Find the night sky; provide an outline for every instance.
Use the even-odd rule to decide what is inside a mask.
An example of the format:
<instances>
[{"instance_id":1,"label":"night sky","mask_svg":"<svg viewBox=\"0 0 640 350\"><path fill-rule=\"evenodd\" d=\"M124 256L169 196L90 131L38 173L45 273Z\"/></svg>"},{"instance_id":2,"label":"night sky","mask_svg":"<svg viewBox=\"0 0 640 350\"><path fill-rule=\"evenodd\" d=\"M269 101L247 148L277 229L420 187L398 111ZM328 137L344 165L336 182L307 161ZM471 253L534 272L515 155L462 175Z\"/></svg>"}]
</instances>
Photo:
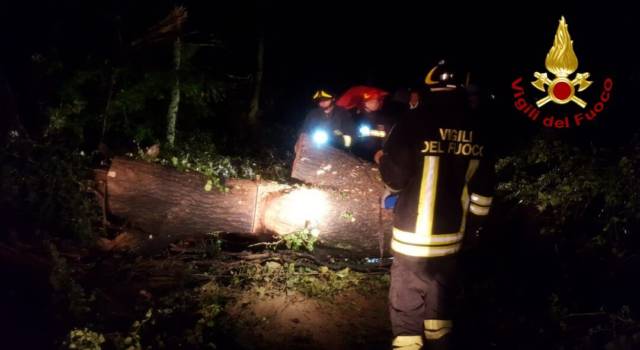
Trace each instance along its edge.
<instances>
[{"instance_id":1,"label":"night sky","mask_svg":"<svg viewBox=\"0 0 640 350\"><path fill-rule=\"evenodd\" d=\"M223 41L224 47L214 52L217 57L216 64L239 76L248 76L254 72L258 32L263 29L265 37L265 99L272 101L268 108L270 117L295 121L310 105L309 97L316 88L325 87L340 93L353 84L370 84L394 91L399 88L419 86L429 68L442 57L451 58L471 69L473 82L483 87L483 94L497 96L499 108L511 108L509 85L516 76L531 77L534 71L544 71L544 57L551 46L560 15L566 17L580 64L579 71L591 71L592 77L613 76L616 82L614 113L608 124L627 124L635 110L629 103L639 90L636 86L640 78L640 55L634 46L638 32L633 10L627 5L610 1L591 4L580 2L537 2L488 5L481 1L471 5L456 2L356 1L267 2L155 1L69 1L24 1L11 3L3 13L4 70L13 85L28 90L27 74L31 54L55 49L71 57L107 54L118 44L114 28L118 27L125 43L134 40L149 27L163 18L174 5L183 4L189 12L187 32L194 41L211 35Z\"/></svg>"}]
</instances>

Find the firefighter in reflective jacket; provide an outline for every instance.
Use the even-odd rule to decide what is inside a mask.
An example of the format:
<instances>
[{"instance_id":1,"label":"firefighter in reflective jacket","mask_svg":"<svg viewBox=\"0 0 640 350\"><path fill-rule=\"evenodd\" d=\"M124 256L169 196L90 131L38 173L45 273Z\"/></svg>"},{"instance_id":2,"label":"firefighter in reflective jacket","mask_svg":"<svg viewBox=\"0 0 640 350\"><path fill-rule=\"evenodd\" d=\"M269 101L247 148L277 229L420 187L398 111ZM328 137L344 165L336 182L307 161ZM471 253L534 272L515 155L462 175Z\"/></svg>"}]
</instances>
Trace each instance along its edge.
<instances>
[{"instance_id":1,"label":"firefighter in reflective jacket","mask_svg":"<svg viewBox=\"0 0 640 350\"><path fill-rule=\"evenodd\" d=\"M350 148L353 142L353 138L355 133L355 126L352 120L351 115L347 110L335 104L335 99L333 95L325 90L317 90L313 96L314 103L317 103L317 107L309 112L304 121L301 132L302 136L299 142L306 142L309 137L316 145L329 144L335 147L346 149ZM300 145L296 144L296 150L298 150Z\"/></svg>"},{"instance_id":2,"label":"firefighter in reflective jacket","mask_svg":"<svg viewBox=\"0 0 640 350\"><path fill-rule=\"evenodd\" d=\"M465 91L460 85L455 72L442 61L427 74L425 81L428 89L423 100L423 105L412 118L406 118L395 126L383 148L376 156L384 183L400 194L394 209L393 235L391 246L394 255L389 296L394 348L407 349L446 349L450 346L452 326L451 315L451 302L454 297L456 253L460 250L464 234L478 227L479 221L488 214L492 201L493 179L493 165L488 156L481 132L474 126Z\"/></svg>"}]
</instances>

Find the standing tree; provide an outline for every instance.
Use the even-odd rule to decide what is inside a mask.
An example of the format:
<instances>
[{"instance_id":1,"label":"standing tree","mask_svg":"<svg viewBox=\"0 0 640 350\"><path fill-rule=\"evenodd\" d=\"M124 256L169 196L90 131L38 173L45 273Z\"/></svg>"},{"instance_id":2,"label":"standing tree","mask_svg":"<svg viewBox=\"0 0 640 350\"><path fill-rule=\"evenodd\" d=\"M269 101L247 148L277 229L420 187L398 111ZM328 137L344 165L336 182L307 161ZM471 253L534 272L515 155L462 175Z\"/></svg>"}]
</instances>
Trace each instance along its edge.
<instances>
[{"instance_id":1,"label":"standing tree","mask_svg":"<svg viewBox=\"0 0 640 350\"><path fill-rule=\"evenodd\" d=\"M257 117L259 110L259 105L261 93L262 82L264 71L264 33L262 29L261 30L259 36L258 48L257 53L257 64L254 83L254 90L250 104L248 118L251 125L255 125L257 122Z\"/></svg>"},{"instance_id":2,"label":"standing tree","mask_svg":"<svg viewBox=\"0 0 640 350\"><path fill-rule=\"evenodd\" d=\"M175 144L176 125L181 94L180 77L180 72L182 57L182 27L187 18L188 14L185 8L181 6L173 9L167 17L151 28L144 37L134 42L133 46L143 42L155 42L167 40L173 40L173 64L174 78L170 101L167 116L166 140L171 147Z\"/></svg>"},{"instance_id":3,"label":"standing tree","mask_svg":"<svg viewBox=\"0 0 640 350\"><path fill-rule=\"evenodd\" d=\"M175 39L173 57L174 61L174 69L175 79L171 94L171 98L167 115L167 124L166 139L170 146L174 147L176 128L176 123L179 107L180 97L181 93L180 88L180 78L179 74L180 70L181 58L182 44L180 36Z\"/></svg>"},{"instance_id":4,"label":"standing tree","mask_svg":"<svg viewBox=\"0 0 640 350\"><path fill-rule=\"evenodd\" d=\"M167 117L167 126L166 139L169 145L173 147L175 143L176 123L179 107L181 91L180 90L180 71L182 47L181 35L182 25L187 17L187 13L184 7L176 7L167 17L173 19L174 26L176 34L173 50L173 58L175 79L171 94L171 99L168 110Z\"/></svg>"}]
</instances>

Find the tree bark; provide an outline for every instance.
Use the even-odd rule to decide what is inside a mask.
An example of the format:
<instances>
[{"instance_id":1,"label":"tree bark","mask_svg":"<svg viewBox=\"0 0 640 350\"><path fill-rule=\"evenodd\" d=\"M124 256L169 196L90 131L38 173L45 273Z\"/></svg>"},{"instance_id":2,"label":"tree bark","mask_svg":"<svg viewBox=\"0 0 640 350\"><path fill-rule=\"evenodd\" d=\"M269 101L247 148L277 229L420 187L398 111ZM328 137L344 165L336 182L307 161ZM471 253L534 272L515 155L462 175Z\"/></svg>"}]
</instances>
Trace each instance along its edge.
<instances>
[{"instance_id":1,"label":"tree bark","mask_svg":"<svg viewBox=\"0 0 640 350\"><path fill-rule=\"evenodd\" d=\"M350 189L373 192L379 195L383 192L384 186L377 166L372 163L362 160L347 152L325 145L317 146L308 137L304 137L299 140L300 147L296 151L296 156L293 164L291 177L313 185L325 186L341 190Z\"/></svg>"},{"instance_id":2,"label":"tree bark","mask_svg":"<svg viewBox=\"0 0 640 350\"><path fill-rule=\"evenodd\" d=\"M226 185L231 189L227 193L214 189L206 191L207 178L197 173L185 173L150 163L119 158L114 158L107 174L108 207L111 214L130 220L135 225L146 232L162 235L176 235L205 234L217 231L234 232L252 232L256 197L256 183L248 180L229 180Z\"/></svg>"},{"instance_id":3,"label":"tree bark","mask_svg":"<svg viewBox=\"0 0 640 350\"><path fill-rule=\"evenodd\" d=\"M335 188L285 185L267 181L257 181L232 179L225 182L229 192L222 192L215 189L205 192L206 176L194 173L184 173L154 164L115 157L107 174L108 208L111 214L127 220L131 225L155 237L168 241L201 236L214 232L250 233L257 236L282 235L308 227L318 233L318 241L322 246L341 251L350 256L377 256L388 250L388 239L391 229L391 212L380 209L380 187L372 182L366 171L354 172L353 185L343 188ZM337 150L331 153L336 157L344 156Z\"/></svg>"},{"instance_id":4,"label":"tree bark","mask_svg":"<svg viewBox=\"0 0 640 350\"><path fill-rule=\"evenodd\" d=\"M265 205L265 209L262 215L262 222L267 231L282 234L291 232L301 228L308 222L310 227L317 228L319 232L319 242L325 246L343 251L349 256L379 256L388 251L388 242L390 237L392 218L392 213L387 210L381 210L379 195L374 192L355 190L342 191L334 189L305 187L295 187L291 189L282 191L272 195Z\"/></svg>"},{"instance_id":5,"label":"tree bark","mask_svg":"<svg viewBox=\"0 0 640 350\"><path fill-rule=\"evenodd\" d=\"M264 34L262 31L259 38L257 54L257 65L255 77L255 81L254 90L250 104L248 116L249 122L251 125L255 125L257 122L257 116L259 111L260 105L260 100L264 70Z\"/></svg>"},{"instance_id":6,"label":"tree bark","mask_svg":"<svg viewBox=\"0 0 640 350\"><path fill-rule=\"evenodd\" d=\"M105 140L105 136L107 131L108 125L108 120L111 110L111 105L116 83L116 71L113 67L111 70L111 76L108 94L103 114L103 122L100 143L103 143Z\"/></svg>"},{"instance_id":7,"label":"tree bark","mask_svg":"<svg viewBox=\"0 0 640 350\"><path fill-rule=\"evenodd\" d=\"M176 125L181 93L179 72L181 65L182 44L181 39L179 36L175 39L174 46L174 50L173 54L174 60L175 80L172 89L170 102L167 115L167 131L166 135L167 141L172 147L175 143Z\"/></svg>"}]
</instances>

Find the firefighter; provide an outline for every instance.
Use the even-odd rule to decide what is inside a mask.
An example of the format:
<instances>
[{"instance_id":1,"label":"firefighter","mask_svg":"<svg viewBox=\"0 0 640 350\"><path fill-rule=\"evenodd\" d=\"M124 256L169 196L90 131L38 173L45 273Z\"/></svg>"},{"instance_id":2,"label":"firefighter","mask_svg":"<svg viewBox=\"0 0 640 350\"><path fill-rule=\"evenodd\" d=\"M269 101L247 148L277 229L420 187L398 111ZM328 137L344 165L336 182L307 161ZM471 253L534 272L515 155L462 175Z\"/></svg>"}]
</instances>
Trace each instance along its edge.
<instances>
[{"instance_id":1,"label":"firefighter","mask_svg":"<svg viewBox=\"0 0 640 350\"><path fill-rule=\"evenodd\" d=\"M397 349L450 349L452 326L452 300L455 296L456 253L460 251L464 235L476 232L482 219L488 214L492 202L493 180L493 167L480 129L475 127L466 94L458 78L460 74L441 60L429 73L425 80L427 91L415 116L399 122L391 132L382 150L375 155L384 182L400 194L395 206L391 248L394 258L391 270L391 282L389 294L390 316L394 338L393 347Z\"/></svg>"},{"instance_id":2,"label":"firefighter","mask_svg":"<svg viewBox=\"0 0 640 350\"><path fill-rule=\"evenodd\" d=\"M352 146L355 129L350 113L342 107L336 105L334 95L324 90L317 90L313 96L313 101L317 104L317 108L315 108L308 113L303 124L301 131L301 136L296 146L296 153L299 149L301 143L310 140L318 145L327 144L340 148L348 149Z\"/></svg>"},{"instance_id":3,"label":"firefighter","mask_svg":"<svg viewBox=\"0 0 640 350\"><path fill-rule=\"evenodd\" d=\"M354 154L361 158L369 161L373 161L374 155L382 146L387 135L393 124L392 120L382 110L385 96L389 93L378 89L367 92L363 92L360 104L356 110L354 118L358 127L358 138L354 146Z\"/></svg>"}]
</instances>

